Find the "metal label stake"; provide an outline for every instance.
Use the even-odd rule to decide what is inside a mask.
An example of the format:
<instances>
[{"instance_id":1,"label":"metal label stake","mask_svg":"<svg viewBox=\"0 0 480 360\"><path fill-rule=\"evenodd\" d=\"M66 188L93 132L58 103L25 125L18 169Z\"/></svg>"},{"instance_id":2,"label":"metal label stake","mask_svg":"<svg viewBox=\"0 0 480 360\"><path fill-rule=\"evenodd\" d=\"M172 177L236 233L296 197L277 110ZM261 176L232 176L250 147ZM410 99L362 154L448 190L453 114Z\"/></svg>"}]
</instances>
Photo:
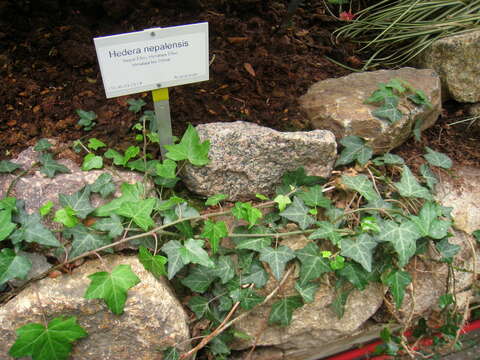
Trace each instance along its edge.
<instances>
[{"instance_id":1,"label":"metal label stake","mask_svg":"<svg viewBox=\"0 0 480 360\"><path fill-rule=\"evenodd\" d=\"M151 131L157 131L159 138L159 142L162 159L165 160L165 156L167 151L164 146L167 145L173 144L172 128L171 123L171 119L168 88L160 88L152 91L152 95L154 104L155 118L154 124L151 124Z\"/></svg>"}]
</instances>

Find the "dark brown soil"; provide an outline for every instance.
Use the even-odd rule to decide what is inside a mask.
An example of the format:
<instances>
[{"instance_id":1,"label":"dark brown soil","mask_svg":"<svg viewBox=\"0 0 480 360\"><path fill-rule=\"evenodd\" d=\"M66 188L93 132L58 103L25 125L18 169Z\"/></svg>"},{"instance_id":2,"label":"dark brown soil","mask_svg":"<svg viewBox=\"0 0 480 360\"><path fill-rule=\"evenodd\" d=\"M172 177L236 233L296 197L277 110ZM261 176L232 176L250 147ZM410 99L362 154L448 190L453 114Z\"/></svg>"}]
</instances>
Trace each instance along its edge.
<instances>
[{"instance_id":1,"label":"dark brown soil","mask_svg":"<svg viewBox=\"0 0 480 360\"><path fill-rule=\"evenodd\" d=\"M53 137L65 142L87 137L95 137L118 149L123 149L133 142L132 126L139 117L128 111L127 98L143 98L152 109L149 92L106 100L92 41L94 37L160 27L208 21L210 33L210 55L213 59L209 81L170 89L173 132L179 136L189 123L195 124L212 122L244 120L281 130L308 129L308 124L300 112L297 100L315 81L348 74L347 70L327 60L324 55L354 67L360 60L353 55L353 48L345 43L332 43L331 33L341 22L326 13L323 0L306 1L288 21L287 14L288 1L272 0L267 1L251 0L226 1L222 0L188 1L141 0L134 2L127 0L69 0L39 0L35 2L23 1L0 1L0 108L0 159L9 158L40 139ZM427 144L454 156L455 160L464 163L479 163L478 134L447 125L457 108L453 107L435 128L426 132L422 144L407 144L403 148L408 158L410 152ZM87 133L77 123L76 108L95 112L98 116L97 125Z\"/></svg>"}]
</instances>

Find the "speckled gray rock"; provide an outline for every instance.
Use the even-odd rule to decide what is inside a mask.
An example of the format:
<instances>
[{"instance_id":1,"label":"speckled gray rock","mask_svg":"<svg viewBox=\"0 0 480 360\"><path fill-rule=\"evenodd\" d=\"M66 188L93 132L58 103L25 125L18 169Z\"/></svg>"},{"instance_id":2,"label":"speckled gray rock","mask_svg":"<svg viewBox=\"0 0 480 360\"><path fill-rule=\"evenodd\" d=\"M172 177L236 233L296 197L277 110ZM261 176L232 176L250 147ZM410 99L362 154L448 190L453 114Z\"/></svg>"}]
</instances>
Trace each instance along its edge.
<instances>
[{"instance_id":1,"label":"speckled gray rock","mask_svg":"<svg viewBox=\"0 0 480 360\"><path fill-rule=\"evenodd\" d=\"M480 63L478 60L480 57L480 30L476 30L467 33L446 37L436 41L419 56L415 61L416 66L424 68L434 69L440 76L445 97L451 98L459 102L480 102L480 82L477 80L480 73Z\"/></svg>"},{"instance_id":2,"label":"speckled gray rock","mask_svg":"<svg viewBox=\"0 0 480 360\"><path fill-rule=\"evenodd\" d=\"M144 182L142 174L131 171L119 171L108 169L86 171L82 171L76 163L69 159L60 159L57 161L66 167L72 172L64 174L57 174L54 178L49 178L40 172L38 168L33 171L33 173L25 175L19 178L9 195L25 201L25 208L28 213L36 212L45 202L52 201L56 206L58 203L58 195L63 194L70 195L76 192L88 184L92 184L102 173L110 173L117 189L115 196L120 196L119 188L122 183L127 182L132 184L138 182ZM10 160L13 162L22 165L22 169L27 169L33 164L38 161L39 153L33 150L33 146L20 153L17 158ZM5 196L11 183L15 179L15 175L5 174L0 174L0 198ZM92 196L92 206L98 206L102 203L102 199L98 196ZM147 184L149 189L153 186Z\"/></svg>"},{"instance_id":3,"label":"speckled gray rock","mask_svg":"<svg viewBox=\"0 0 480 360\"><path fill-rule=\"evenodd\" d=\"M454 218L454 226L458 229L470 234L474 231L480 229L480 168L463 166L454 169L454 177L443 176L439 184L436 189L437 190L436 199L444 205L453 208L452 215Z\"/></svg>"},{"instance_id":4,"label":"speckled gray rock","mask_svg":"<svg viewBox=\"0 0 480 360\"><path fill-rule=\"evenodd\" d=\"M226 194L230 200L240 200L254 198L256 193L271 194L285 172L295 170L302 165L308 174L326 177L330 174L336 155L336 144L334 136L331 132L322 130L306 132L280 132L251 123L237 121L233 123L217 123L203 124L196 127L202 141L208 139L211 143L211 149L209 155L211 162L203 167L187 166L182 176L185 183L192 191L205 196L221 193Z\"/></svg>"},{"instance_id":5,"label":"speckled gray rock","mask_svg":"<svg viewBox=\"0 0 480 360\"><path fill-rule=\"evenodd\" d=\"M129 291L124 313L119 316L110 312L102 300L87 300L82 297L91 281L86 276L99 271L104 271L104 267L99 260L86 263L71 274L67 274L54 279L46 278L31 286L0 308L0 359L9 359L7 352L15 340L15 329L30 322L42 323L42 314L46 316L48 321L61 315L76 316L79 324L88 332L89 336L75 343L71 359L80 360L123 360L127 359L146 360L161 359L161 348L181 342L184 350L188 347L189 332L187 323L188 319L184 310L169 288L164 279L158 280L145 270L136 257L111 256L104 258L105 266L110 271L116 266L122 264L130 265L132 269L142 281Z\"/></svg>"},{"instance_id":6,"label":"speckled gray rock","mask_svg":"<svg viewBox=\"0 0 480 360\"><path fill-rule=\"evenodd\" d=\"M422 119L422 129L426 129L435 123L441 111L441 92L439 76L432 70L420 70L412 68L403 68L398 70L381 70L372 72L356 73L340 78L334 78L320 81L311 86L307 93L300 98L300 104L314 128L331 130L338 140L346 136L355 135L366 139L376 153L384 153L400 145L411 136L414 124L418 119ZM398 107L405 115L393 124L372 115L372 112L379 106L363 103L378 87L378 82L386 83L393 78L397 78L407 81L416 89L422 90L433 104L432 108L416 106L407 100L401 100Z\"/></svg>"},{"instance_id":7,"label":"speckled gray rock","mask_svg":"<svg viewBox=\"0 0 480 360\"><path fill-rule=\"evenodd\" d=\"M306 354L314 355L324 345L336 340L356 334L373 314L378 310L383 301L383 290L380 284L371 284L363 291L354 290L350 295L345 306L345 312L342 318L338 319L334 312L330 307L335 297L335 291L333 285L321 284L316 294L314 302L306 304L302 307L294 311L292 323L287 327L273 326L266 326L271 309L271 305L281 297L299 295L294 288L295 281L298 274L294 273L285 281L280 294L270 300L266 305L255 308L244 318L235 325L237 329L248 334L253 338L235 342L232 348L239 350L250 347L254 342L259 347L271 347L282 350L288 359L298 357L290 357L290 353L302 353L302 358L309 358ZM290 236L282 240L281 244L289 247L293 250L303 248L309 241L304 235ZM267 296L277 285L277 281L270 277L269 283L259 292Z\"/></svg>"}]
</instances>

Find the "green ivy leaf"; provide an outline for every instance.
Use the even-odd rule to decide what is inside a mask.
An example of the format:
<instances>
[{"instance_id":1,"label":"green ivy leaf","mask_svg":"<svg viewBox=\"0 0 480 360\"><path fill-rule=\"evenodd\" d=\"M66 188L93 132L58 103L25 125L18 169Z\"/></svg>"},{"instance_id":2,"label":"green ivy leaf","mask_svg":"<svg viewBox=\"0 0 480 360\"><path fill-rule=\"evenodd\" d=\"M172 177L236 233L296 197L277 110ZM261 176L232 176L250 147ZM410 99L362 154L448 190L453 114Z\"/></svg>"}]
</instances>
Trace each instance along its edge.
<instances>
[{"instance_id":1,"label":"green ivy leaf","mask_svg":"<svg viewBox=\"0 0 480 360\"><path fill-rule=\"evenodd\" d=\"M388 85L384 83L379 83L378 85L378 89L374 91L370 97L365 100L365 103L378 103L382 102L388 97L395 96L392 90L392 88L386 86Z\"/></svg>"},{"instance_id":2,"label":"green ivy leaf","mask_svg":"<svg viewBox=\"0 0 480 360\"><path fill-rule=\"evenodd\" d=\"M162 162L164 163L156 164L156 175L166 179L174 179L176 178L176 174L177 164L174 160L166 159Z\"/></svg>"},{"instance_id":3,"label":"green ivy leaf","mask_svg":"<svg viewBox=\"0 0 480 360\"><path fill-rule=\"evenodd\" d=\"M453 259L453 258L461 249L462 248L458 245L449 243L448 238L444 238L444 239L437 243L435 245L436 248L442 256L442 261L448 263L452 263Z\"/></svg>"},{"instance_id":4,"label":"green ivy leaf","mask_svg":"<svg viewBox=\"0 0 480 360\"><path fill-rule=\"evenodd\" d=\"M108 216L112 213L119 209L124 202L135 202L141 200L144 196L145 191L144 186L140 183L131 184L127 183L123 183L120 188L123 195L119 197L106 204L99 207L95 210L95 215L100 217L104 217Z\"/></svg>"},{"instance_id":5,"label":"green ivy leaf","mask_svg":"<svg viewBox=\"0 0 480 360\"><path fill-rule=\"evenodd\" d=\"M299 282L298 280L299 286L303 286L310 281L318 278L324 273L331 271L327 261L322 255L318 246L314 243L310 242L303 248L295 251L296 257L300 260L301 264Z\"/></svg>"},{"instance_id":6,"label":"green ivy leaf","mask_svg":"<svg viewBox=\"0 0 480 360\"><path fill-rule=\"evenodd\" d=\"M215 267L215 263L211 260L207 252L203 249L204 241L200 240L188 239L185 243L183 247L179 250L184 262L189 262L201 265L212 268Z\"/></svg>"},{"instance_id":7,"label":"green ivy leaf","mask_svg":"<svg viewBox=\"0 0 480 360\"><path fill-rule=\"evenodd\" d=\"M349 290L340 290L336 295L333 301L330 306L331 308L335 313L338 319L340 319L344 316L345 306L352 289L347 289Z\"/></svg>"},{"instance_id":8,"label":"green ivy leaf","mask_svg":"<svg viewBox=\"0 0 480 360\"><path fill-rule=\"evenodd\" d=\"M43 217L49 214L54 205L54 204L50 199L49 201L42 205L39 209L39 214ZM0 235L0 239L1 241L1 237ZM1 220L0 223L1 224ZM1 225L0 226L1 228Z\"/></svg>"},{"instance_id":9,"label":"green ivy leaf","mask_svg":"<svg viewBox=\"0 0 480 360\"><path fill-rule=\"evenodd\" d=\"M49 360L54 359L59 360L63 360L68 358L72 349L72 343L78 339L86 337L88 334L82 327L78 325L75 317L62 317L53 318L48 324L46 329L44 325L36 323L30 323L16 329L17 339L9 351L9 355L16 358L30 356L35 360Z\"/></svg>"},{"instance_id":10,"label":"green ivy leaf","mask_svg":"<svg viewBox=\"0 0 480 360\"><path fill-rule=\"evenodd\" d=\"M71 195L60 194L59 197L60 204L65 208L71 208L79 218L84 219L91 213L96 209L91 205L90 200L90 195L91 193L90 186L87 185L80 190Z\"/></svg>"},{"instance_id":11,"label":"green ivy leaf","mask_svg":"<svg viewBox=\"0 0 480 360\"><path fill-rule=\"evenodd\" d=\"M398 97L386 97L383 105L377 109L373 110L371 114L377 117L384 120L388 120L390 123L394 123L398 121L403 117L403 113L397 108L398 104Z\"/></svg>"},{"instance_id":12,"label":"green ivy leaf","mask_svg":"<svg viewBox=\"0 0 480 360\"><path fill-rule=\"evenodd\" d=\"M154 255L150 253L146 247L140 245L138 256L139 260L142 264L146 270L153 274L156 278L160 278L162 276L167 274L165 269L165 265L168 259L160 255Z\"/></svg>"},{"instance_id":13,"label":"green ivy leaf","mask_svg":"<svg viewBox=\"0 0 480 360\"><path fill-rule=\"evenodd\" d=\"M17 169L21 168L21 165L5 160L1 160L0 163L0 173L11 173Z\"/></svg>"},{"instance_id":14,"label":"green ivy leaf","mask_svg":"<svg viewBox=\"0 0 480 360\"><path fill-rule=\"evenodd\" d=\"M174 347L168 347L167 349L163 351L163 360L179 360L180 358L180 354L176 348Z\"/></svg>"},{"instance_id":15,"label":"green ivy leaf","mask_svg":"<svg viewBox=\"0 0 480 360\"><path fill-rule=\"evenodd\" d=\"M102 157L94 155L93 153L88 153L84 158L81 169L84 171L88 171L94 169L101 169L103 166L103 161Z\"/></svg>"},{"instance_id":16,"label":"green ivy leaf","mask_svg":"<svg viewBox=\"0 0 480 360\"><path fill-rule=\"evenodd\" d=\"M415 121L415 122L413 130L413 135L416 142L420 142L421 140L421 134L423 130L422 128L423 124L423 118L420 118Z\"/></svg>"},{"instance_id":17,"label":"green ivy leaf","mask_svg":"<svg viewBox=\"0 0 480 360\"><path fill-rule=\"evenodd\" d=\"M403 158L397 155L389 153L387 153L382 156L379 156L374 159L373 160L374 164L378 166L386 164L387 165L402 165L405 163Z\"/></svg>"},{"instance_id":18,"label":"green ivy leaf","mask_svg":"<svg viewBox=\"0 0 480 360\"><path fill-rule=\"evenodd\" d=\"M342 235L338 232L338 228L330 222L324 221L320 221L316 223L318 227L308 238L313 240L320 239L327 239L331 241L333 245L338 245L341 240Z\"/></svg>"},{"instance_id":19,"label":"green ivy leaf","mask_svg":"<svg viewBox=\"0 0 480 360\"><path fill-rule=\"evenodd\" d=\"M127 102L130 106L129 106L128 110L133 112L136 113L140 112L142 109L142 107L146 105L146 102L142 99L128 99Z\"/></svg>"},{"instance_id":20,"label":"green ivy leaf","mask_svg":"<svg viewBox=\"0 0 480 360\"><path fill-rule=\"evenodd\" d=\"M309 303L314 302L315 298L315 295L318 290L320 286L317 284L312 282L304 283L302 284L297 281L295 284L295 288L297 292L301 295L302 298L305 303Z\"/></svg>"},{"instance_id":21,"label":"green ivy leaf","mask_svg":"<svg viewBox=\"0 0 480 360\"><path fill-rule=\"evenodd\" d=\"M52 158L52 154L48 153L42 153L39 158L39 160L42 165L41 169L40 167L40 172L46 175L47 177L52 178L54 177L56 173L70 173L70 170L65 166L59 163Z\"/></svg>"},{"instance_id":22,"label":"green ivy leaf","mask_svg":"<svg viewBox=\"0 0 480 360\"><path fill-rule=\"evenodd\" d=\"M17 244L23 240L30 243L33 242L43 245L54 247L58 247L61 245L52 232L45 227L41 222L41 218L38 214L34 213L30 215L23 211L18 215L18 221L22 226L11 235L13 243Z\"/></svg>"},{"instance_id":23,"label":"green ivy leaf","mask_svg":"<svg viewBox=\"0 0 480 360\"><path fill-rule=\"evenodd\" d=\"M173 278L177 272L190 262L190 259L185 259L185 263L180 253L180 251L183 247L179 241L175 240L171 240L162 246L161 250L167 254L168 260L168 278L169 280Z\"/></svg>"},{"instance_id":24,"label":"green ivy leaf","mask_svg":"<svg viewBox=\"0 0 480 360\"><path fill-rule=\"evenodd\" d=\"M218 205L221 201L226 199L228 197L224 194L215 194L207 199L205 203L205 206L214 206Z\"/></svg>"},{"instance_id":25,"label":"green ivy leaf","mask_svg":"<svg viewBox=\"0 0 480 360\"><path fill-rule=\"evenodd\" d=\"M438 180L436 176L427 164L422 164L420 167L420 172L422 176L425 180L428 187L431 191L435 191L435 187L438 182Z\"/></svg>"},{"instance_id":26,"label":"green ivy leaf","mask_svg":"<svg viewBox=\"0 0 480 360\"><path fill-rule=\"evenodd\" d=\"M284 211L287 205L292 203L289 197L285 195L280 195L282 194L275 196L274 202L277 203L279 210L280 211Z\"/></svg>"},{"instance_id":27,"label":"green ivy leaf","mask_svg":"<svg viewBox=\"0 0 480 360\"><path fill-rule=\"evenodd\" d=\"M304 167L300 167L295 170L286 172L282 177L282 184L288 187L291 186L295 187L306 186L313 186L313 185L327 182L322 177L316 176L309 176L305 171Z\"/></svg>"},{"instance_id":28,"label":"green ivy leaf","mask_svg":"<svg viewBox=\"0 0 480 360\"><path fill-rule=\"evenodd\" d=\"M124 158L123 161L124 161L123 165L126 165L130 159L135 158L140 152L140 148L137 146L129 146L125 152Z\"/></svg>"},{"instance_id":29,"label":"green ivy leaf","mask_svg":"<svg viewBox=\"0 0 480 360\"><path fill-rule=\"evenodd\" d=\"M480 243L480 230L476 230L474 231L473 231L472 235L473 235L478 243Z\"/></svg>"},{"instance_id":30,"label":"green ivy leaf","mask_svg":"<svg viewBox=\"0 0 480 360\"><path fill-rule=\"evenodd\" d=\"M89 131L96 124L93 120L97 119L97 115L92 111L85 111L77 108L76 112L80 119L78 122L78 125L82 126L85 130Z\"/></svg>"},{"instance_id":31,"label":"green ivy leaf","mask_svg":"<svg viewBox=\"0 0 480 360\"><path fill-rule=\"evenodd\" d=\"M76 214L74 210L70 207L66 207L60 209L55 212L55 215L53 221L60 223L67 227L73 227L78 224L78 220L76 216L74 215Z\"/></svg>"},{"instance_id":32,"label":"green ivy leaf","mask_svg":"<svg viewBox=\"0 0 480 360\"><path fill-rule=\"evenodd\" d=\"M439 297L439 308L442 310L455 303L455 300L453 294L449 293L448 294L444 294Z\"/></svg>"},{"instance_id":33,"label":"green ivy leaf","mask_svg":"<svg viewBox=\"0 0 480 360\"><path fill-rule=\"evenodd\" d=\"M123 233L124 229L121 220L119 216L115 214L111 214L110 217L106 218L97 219L91 227L96 230L107 232L109 237L113 239L119 236Z\"/></svg>"},{"instance_id":34,"label":"green ivy leaf","mask_svg":"<svg viewBox=\"0 0 480 360\"><path fill-rule=\"evenodd\" d=\"M356 239L345 238L341 240L341 255L352 259L362 265L365 270L371 272L372 259L373 251L377 245L377 242L373 240L371 236L365 233L361 233Z\"/></svg>"},{"instance_id":35,"label":"green ivy leaf","mask_svg":"<svg viewBox=\"0 0 480 360\"><path fill-rule=\"evenodd\" d=\"M341 179L343 184L348 188L356 191L362 195L366 199L369 201L375 201L381 199L380 195L376 192L371 181L370 181L366 175L361 174L356 176L350 176L342 175Z\"/></svg>"},{"instance_id":36,"label":"green ivy leaf","mask_svg":"<svg viewBox=\"0 0 480 360\"><path fill-rule=\"evenodd\" d=\"M25 279L32 266L31 261L26 257L16 254L13 250L8 248L3 248L0 253L0 286L5 283L15 278Z\"/></svg>"},{"instance_id":37,"label":"green ivy leaf","mask_svg":"<svg viewBox=\"0 0 480 360\"><path fill-rule=\"evenodd\" d=\"M34 151L41 152L39 151L44 151L50 149L53 145L46 139L40 139L36 144L34 147Z\"/></svg>"},{"instance_id":38,"label":"green ivy leaf","mask_svg":"<svg viewBox=\"0 0 480 360\"><path fill-rule=\"evenodd\" d=\"M341 139L340 142L344 147L340 155L335 164L335 166L345 165L357 160L359 164L363 166L369 161L373 154L373 150L367 145L364 140L359 137L355 136L348 136Z\"/></svg>"},{"instance_id":39,"label":"green ivy leaf","mask_svg":"<svg viewBox=\"0 0 480 360\"><path fill-rule=\"evenodd\" d=\"M287 262L295 258L295 254L289 247L285 246L281 246L275 249L270 247L262 248L260 251L260 260L268 263L270 267L275 278L280 281L284 271Z\"/></svg>"},{"instance_id":40,"label":"green ivy leaf","mask_svg":"<svg viewBox=\"0 0 480 360\"><path fill-rule=\"evenodd\" d=\"M347 262L343 268L338 271L339 275L345 278L358 289L362 291L365 289L369 282L369 275L364 269L364 268L355 263Z\"/></svg>"},{"instance_id":41,"label":"green ivy leaf","mask_svg":"<svg viewBox=\"0 0 480 360\"><path fill-rule=\"evenodd\" d=\"M280 216L292 221L296 222L302 230L306 229L310 226L315 223L315 219L308 215L309 209L299 197L295 196L292 204L288 206L286 210L280 213Z\"/></svg>"},{"instance_id":42,"label":"green ivy leaf","mask_svg":"<svg viewBox=\"0 0 480 360\"><path fill-rule=\"evenodd\" d=\"M213 269L215 275L221 279L222 284L226 284L229 281L235 277L235 265L233 261L230 256L219 256L219 257L216 262L216 266Z\"/></svg>"},{"instance_id":43,"label":"green ivy leaf","mask_svg":"<svg viewBox=\"0 0 480 360\"><path fill-rule=\"evenodd\" d=\"M126 164L126 161L124 161L124 156L117 151L113 149L109 149L104 153L104 157L112 160L115 165L122 166Z\"/></svg>"},{"instance_id":44,"label":"green ivy leaf","mask_svg":"<svg viewBox=\"0 0 480 360\"><path fill-rule=\"evenodd\" d=\"M409 273L399 270L394 270L387 276L384 282L387 286L389 286L391 291L397 308L400 308L403 302L405 291L405 289L412 281Z\"/></svg>"},{"instance_id":45,"label":"green ivy leaf","mask_svg":"<svg viewBox=\"0 0 480 360\"><path fill-rule=\"evenodd\" d=\"M396 91L401 94L405 92L406 90L407 89L403 86L404 82L403 80L397 78L393 78L389 80L389 82L385 85L388 87Z\"/></svg>"},{"instance_id":46,"label":"green ivy leaf","mask_svg":"<svg viewBox=\"0 0 480 360\"><path fill-rule=\"evenodd\" d=\"M390 220L382 222L382 231L379 236L379 240L382 241L390 242L393 246L398 255L399 261L399 266L401 267L405 266L416 251L416 240L420 238L421 234L419 233L416 225L410 221L406 221L399 224Z\"/></svg>"},{"instance_id":47,"label":"green ivy leaf","mask_svg":"<svg viewBox=\"0 0 480 360\"><path fill-rule=\"evenodd\" d=\"M395 186L398 190L401 196L408 197L412 197L423 198L427 200L433 200L433 197L429 190L425 188L420 185L415 177L412 173L408 166L404 165L400 182L394 183Z\"/></svg>"},{"instance_id":48,"label":"green ivy leaf","mask_svg":"<svg viewBox=\"0 0 480 360\"><path fill-rule=\"evenodd\" d=\"M299 296L289 296L291 297L286 297L274 303L272 306L271 312L268 320L269 324L278 324L282 326L287 326L291 323L294 310L303 306L302 298Z\"/></svg>"},{"instance_id":49,"label":"green ivy leaf","mask_svg":"<svg viewBox=\"0 0 480 360\"><path fill-rule=\"evenodd\" d=\"M262 288L267 282L269 277L267 273L260 263L258 263L254 262L251 266L249 273L241 278L241 283L243 284L247 284L254 283L254 285L258 288Z\"/></svg>"},{"instance_id":50,"label":"green ivy leaf","mask_svg":"<svg viewBox=\"0 0 480 360\"><path fill-rule=\"evenodd\" d=\"M96 180L90 187L91 192L99 193L103 199L110 195L114 193L116 189L115 185L112 181L112 175L108 173L104 173L99 176Z\"/></svg>"},{"instance_id":51,"label":"green ivy leaf","mask_svg":"<svg viewBox=\"0 0 480 360\"><path fill-rule=\"evenodd\" d=\"M194 296L192 297L191 297L188 303L188 307L195 313L197 319L199 319L203 318L205 314L209 311L209 300L206 298L202 296Z\"/></svg>"},{"instance_id":52,"label":"green ivy leaf","mask_svg":"<svg viewBox=\"0 0 480 360\"><path fill-rule=\"evenodd\" d=\"M152 198L142 200L138 200L134 202L129 201L127 202L123 202L115 212L116 214L132 219L134 223L138 225L142 229L146 231L154 225L154 221L150 216L156 204L156 199Z\"/></svg>"},{"instance_id":53,"label":"green ivy leaf","mask_svg":"<svg viewBox=\"0 0 480 360\"><path fill-rule=\"evenodd\" d=\"M202 266L198 266L192 268L188 276L182 279L181 282L182 284L190 289L195 292L203 293L209 288L212 283L216 278L216 276L213 270Z\"/></svg>"},{"instance_id":54,"label":"green ivy leaf","mask_svg":"<svg viewBox=\"0 0 480 360\"><path fill-rule=\"evenodd\" d=\"M109 308L114 314L119 315L123 313L125 304L127 297L127 293L129 289L140 283L140 279L136 275L131 269L130 265L118 265L113 269L111 273L105 272L99 272L89 275L88 278L91 279L91 283L87 289L84 297L87 299L103 299Z\"/></svg>"},{"instance_id":55,"label":"green ivy leaf","mask_svg":"<svg viewBox=\"0 0 480 360\"><path fill-rule=\"evenodd\" d=\"M424 155L424 157L428 162L430 165L440 167L446 169L450 169L452 166L452 160L446 155L442 153L435 151L428 147L425 147L427 154Z\"/></svg>"},{"instance_id":56,"label":"green ivy leaf","mask_svg":"<svg viewBox=\"0 0 480 360\"><path fill-rule=\"evenodd\" d=\"M449 220L441 220L437 218L441 215L441 210L438 204L428 201L423 204L423 206L419 213L419 216L410 215L409 219L416 224L419 231L422 237L430 237L434 239L441 239L447 236L449 230L453 223Z\"/></svg>"},{"instance_id":57,"label":"green ivy leaf","mask_svg":"<svg viewBox=\"0 0 480 360\"><path fill-rule=\"evenodd\" d=\"M234 302L240 302L241 307L246 310L250 310L256 306L262 303L265 299L265 297L258 294L251 288L238 288L230 292L229 296L231 297Z\"/></svg>"},{"instance_id":58,"label":"green ivy leaf","mask_svg":"<svg viewBox=\"0 0 480 360\"><path fill-rule=\"evenodd\" d=\"M100 148L108 146L103 142L100 140L96 138L90 138L88 143L87 146L88 148L93 150L95 151L99 149Z\"/></svg>"},{"instance_id":59,"label":"green ivy leaf","mask_svg":"<svg viewBox=\"0 0 480 360\"><path fill-rule=\"evenodd\" d=\"M330 260L329 264L331 269L334 270L340 270L344 268L345 264L345 258L342 256L337 255L332 259Z\"/></svg>"},{"instance_id":60,"label":"green ivy leaf","mask_svg":"<svg viewBox=\"0 0 480 360\"><path fill-rule=\"evenodd\" d=\"M375 217L371 216L361 218L360 227L363 232L369 232L378 233L380 232L380 228Z\"/></svg>"},{"instance_id":61,"label":"green ivy leaf","mask_svg":"<svg viewBox=\"0 0 480 360\"><path fill-rule=\"evenodd\" d=\"M74 227L65 229L62 234L67 238L73 238L72 247L69 256L73 258L84 253L101 247L110 243L109 239L90 230L82 224L79 224Z\"/></svg>"},{"instance_id":62,"label":"green ivy leaf","mask_svg":"<svg viewBox=\"0 0 480 360\"><path fill-rule=\"evenodd\" d=\"M327 209L331 207L331 200L323 195L323 190L321 186L316 185L316 186L311 187L306 191L301 191L296 195L303 200L306 205L313 207L317 207L327 208Z\"/></svg>"},{"instance_id":63,"label":"green ivy leaf","mask_svg":"<svg viewBox=\"0 0 480 360\"><path fill-rule=\"evenodd\" d=\"M218 251L220 240L228 235L228 230L226 225L224 221L215 222L207 219L204 224L204 228L201 236L209 239L210 244L213 255Z\"/></svg>"},{"instance_id":64,"label":"green ivy leaf","mask_svg":"<svg viewBox=\"0 0 480 360\"><path fill-rule=\"evenodd\" d=\"M417 89L414 93L407 96L407 98L417 105L425 105L429 107L430 108L434 107L433 106L426 95L422 90Z\"/></svg>"},{"instance_id":65,"label":"green ivy leaf","mask_svg":"<svg viewBox=\"0 0 480 360\"><path fill-rule=\"evenodd\" d=\"M254 226L261 217L263 216L260 210L252 206L250 203L236 202L234 208L232 209L232 213L236 218L240 220L244 220L248 222L250 227Z\"/></svg>"},{"instance_id":66,"label":"green ivy leaf","mask_svg":"<svg viewBox=\"0 0 480 360\"><path fill-rule=\"evenodd\" d=\"M0 210L0 241L2 241L8 237L16 227L16 225L15 224L11 222L11 211L9 210Z\"/></svg>"},{"instance_id":67,"label":"green ivy leaf","mask_svg":"<svg viewBox=\"0 0 480 360\"><path fill-rule=\"evenodd\" d=\"M209 163L208 154L210 147L210 143L208 140L201 143L196 130L190 123L179 144L171 145L165 145L165 147L168 151L166 155L169 159L176 161L187 160L192 164L198 166L203 166Z\"/></svg>"},{"instance_id":68,"label":"green ivy leaf","mask_svg":"<svg viewBox=\"0 0 480 360\"><path fill-rule=\"evenodd\" d=\"M244 249L253 250L259 252L264 248L268 247L271 245L271 241L272 241L270 237L254 237L250 238L242 238L236 242L236 248L239 249Z\"/></svg>"}]
</instances>

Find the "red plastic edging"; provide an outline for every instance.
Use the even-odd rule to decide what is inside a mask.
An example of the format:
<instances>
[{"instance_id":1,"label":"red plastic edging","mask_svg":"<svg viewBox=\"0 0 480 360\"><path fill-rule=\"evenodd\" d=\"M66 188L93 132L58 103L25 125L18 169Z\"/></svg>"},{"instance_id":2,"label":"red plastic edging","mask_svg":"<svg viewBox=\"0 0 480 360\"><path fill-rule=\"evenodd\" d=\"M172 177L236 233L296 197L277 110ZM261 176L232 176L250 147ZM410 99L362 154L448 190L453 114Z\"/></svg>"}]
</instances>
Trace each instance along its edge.
<instances>
[{"instance_id":1,"label":"red plastic edging","mask_svg":"<svg viewBox=\"0 0 480 360\"><path fill-rule=\"evenodd\" d=\"M359 348L349 350L345 352L327 358L324 360L354 360L360 357L373 353L377 346L383 344L381 340L370 343ZM480 320L476 320L466 325L462 328L461 333L464 334L471 332L475 330L480 329ZM371 358L371 360L385 360L392 359L392 357L387 355L382 355ZM425 341L431 344L434 341L431 339L425 339ZM405 334L408 335L408 333Z\"/></svg>"}]
</instances>

